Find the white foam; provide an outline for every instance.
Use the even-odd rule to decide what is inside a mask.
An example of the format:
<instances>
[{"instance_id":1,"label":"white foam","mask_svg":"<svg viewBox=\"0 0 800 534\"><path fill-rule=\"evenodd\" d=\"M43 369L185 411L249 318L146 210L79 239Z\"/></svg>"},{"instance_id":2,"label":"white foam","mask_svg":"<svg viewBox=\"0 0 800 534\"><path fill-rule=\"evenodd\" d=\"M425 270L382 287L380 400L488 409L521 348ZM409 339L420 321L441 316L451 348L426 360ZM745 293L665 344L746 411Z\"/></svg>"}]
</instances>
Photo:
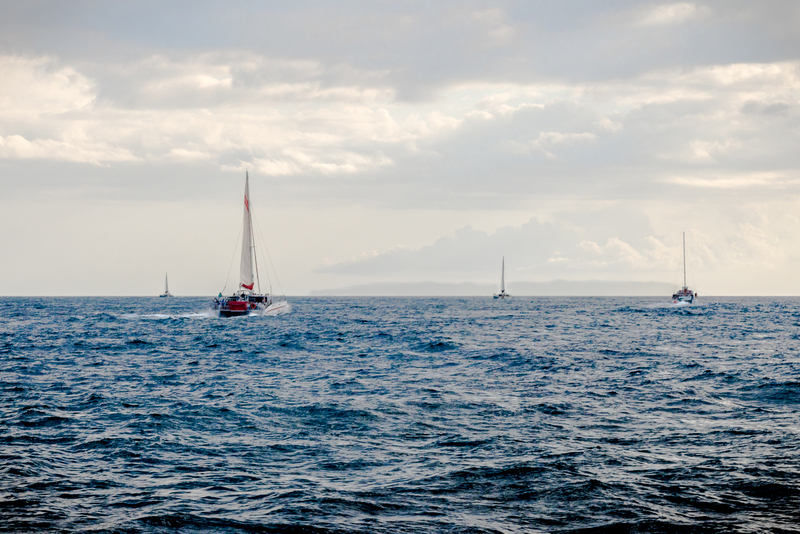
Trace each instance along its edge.
<instances>
[{"instance_id":1,"label":"white foam","mask_svg":"<svg viewBox=\"0 0 800 534\"><path fill-rule=\"evenodd\" d=\"M250 315L263 316L274 316L286 314L291 312L291 306L288 302L284 301L272 303L267 309Z\"/></svg>"},{"instance_id":2,"label":"white foam","mask_svg":"<svg viewBox=\"0 0 800 534\"><path fill-rule=\"evenodd\" d=\"M172 319L195 318L214 318L219 317L219 312L212 307L202 311L178 314L149 313L141 314L126 314L121 317L128 319L163 320ZM282 301L271 304L266 310L252 312L247 315L250 317L273 316L286 314L291 312L291 305L285 301Z\"/></svg>"},{"instance_id":3,"label":"white foam","mask_svg":"<svg viewBox=\"0 0 800 534\"><path fill-rule=\"evenodd\" d=\"M218 316L218 312L211 308L210 308L201 312L194 312L178 314L165 314L161 313L141 314L126 314L121 317L131 319L139 319L162 320L171 319L194 318L210 318Z\"/></svg>"}]
</instances>

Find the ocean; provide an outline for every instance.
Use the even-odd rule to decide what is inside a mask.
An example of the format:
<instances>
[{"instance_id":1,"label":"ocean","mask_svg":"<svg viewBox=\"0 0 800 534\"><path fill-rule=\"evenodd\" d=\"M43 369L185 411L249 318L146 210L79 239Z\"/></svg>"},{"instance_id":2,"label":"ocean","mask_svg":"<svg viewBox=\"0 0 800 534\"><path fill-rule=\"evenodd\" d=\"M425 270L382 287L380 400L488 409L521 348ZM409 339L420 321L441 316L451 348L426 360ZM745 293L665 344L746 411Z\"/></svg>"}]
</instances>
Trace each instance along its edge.
<instances>
[{"instance_id":1,"label":"ocean","mask_svg":"<svg viewBox=\"0 0 800 534\"><path fill-rule=\"evenodd\" d=\"M800 532L800 298L701 298L699 306L673 306L658 298L346 298L291 297L292 313L270 317L217 318L208 313L211 298L0 298L0 531L126 533L206 532L421 533Z\"/></svg>"}]
</instances>

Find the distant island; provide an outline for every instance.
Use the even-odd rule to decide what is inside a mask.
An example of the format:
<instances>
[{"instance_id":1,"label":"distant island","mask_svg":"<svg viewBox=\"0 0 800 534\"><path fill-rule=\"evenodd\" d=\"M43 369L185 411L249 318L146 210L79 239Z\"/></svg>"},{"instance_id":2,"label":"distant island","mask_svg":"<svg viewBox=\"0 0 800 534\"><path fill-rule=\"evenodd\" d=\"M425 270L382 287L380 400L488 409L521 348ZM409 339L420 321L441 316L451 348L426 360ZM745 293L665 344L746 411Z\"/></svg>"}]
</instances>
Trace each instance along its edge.
<instances>
[{"instance_id":1,"label":"distant island","mask_svg":"<svg viewBox=\"0 0 800 534\"><path fill-rule=\"evenodd\" d=\"M614 281L598 280L573 281L567 280L554 280L547 282L517 282L507 284L509 293L518 296L670 296L676 288L674 284L659 282ZM392 282L355 285L331 289L310 291L310 296L490 296L497 290L496 284L482 283Z\"/></svg>"}]
</instances>

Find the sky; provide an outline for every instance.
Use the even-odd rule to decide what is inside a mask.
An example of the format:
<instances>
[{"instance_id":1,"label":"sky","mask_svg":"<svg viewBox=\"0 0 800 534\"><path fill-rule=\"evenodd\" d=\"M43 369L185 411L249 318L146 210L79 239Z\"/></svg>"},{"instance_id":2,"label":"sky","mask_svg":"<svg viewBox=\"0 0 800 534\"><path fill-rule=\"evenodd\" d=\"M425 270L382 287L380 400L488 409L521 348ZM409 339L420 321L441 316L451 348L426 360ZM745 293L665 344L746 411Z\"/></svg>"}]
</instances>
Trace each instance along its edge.
<instances>
[{"instance_id":1,"label":"sky","mask_svg":"<svg viewBox=\"0 0 800 534\"><path fill-rule=\"evenodd\" d=\"M245 170L250 174L251 201L259 239L261 277L277 291L291 296L352 285L397 282L497 283L504 256L507 281L588 280L682 282L681 238L685 231L689 286L707 295L800 295L800 3L792 0L675 2L549 0L499 1L206 2L0 1L0 295L155 295L162 291L165 272L175 295L211 295L235 289Z\"/></svg>"}]
</instances>

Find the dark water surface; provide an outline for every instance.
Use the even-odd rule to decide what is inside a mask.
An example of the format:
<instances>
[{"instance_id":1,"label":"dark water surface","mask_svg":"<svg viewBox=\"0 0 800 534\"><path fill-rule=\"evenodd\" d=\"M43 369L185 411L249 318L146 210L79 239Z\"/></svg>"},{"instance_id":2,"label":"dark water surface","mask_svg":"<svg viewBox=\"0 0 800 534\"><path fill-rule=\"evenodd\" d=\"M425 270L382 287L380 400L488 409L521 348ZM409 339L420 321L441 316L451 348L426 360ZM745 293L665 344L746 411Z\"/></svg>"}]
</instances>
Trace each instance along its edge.
<instances>
[{"instance_id":1,"label":"dark water surface","mask_svg":"<svg viewBox=\"0 0 800 534\"><path fill-rule=\"evenodd\" d=\"M0 298L0 530L12 532L508 532L800 532L800 299L752 298L705 299L699 307L675 308L651 298L516 298L508 301L474 298L292 298L293 312L283 316L222 319L201 314L209 299L105 298Z\"/></svg>"}]
</instances>

